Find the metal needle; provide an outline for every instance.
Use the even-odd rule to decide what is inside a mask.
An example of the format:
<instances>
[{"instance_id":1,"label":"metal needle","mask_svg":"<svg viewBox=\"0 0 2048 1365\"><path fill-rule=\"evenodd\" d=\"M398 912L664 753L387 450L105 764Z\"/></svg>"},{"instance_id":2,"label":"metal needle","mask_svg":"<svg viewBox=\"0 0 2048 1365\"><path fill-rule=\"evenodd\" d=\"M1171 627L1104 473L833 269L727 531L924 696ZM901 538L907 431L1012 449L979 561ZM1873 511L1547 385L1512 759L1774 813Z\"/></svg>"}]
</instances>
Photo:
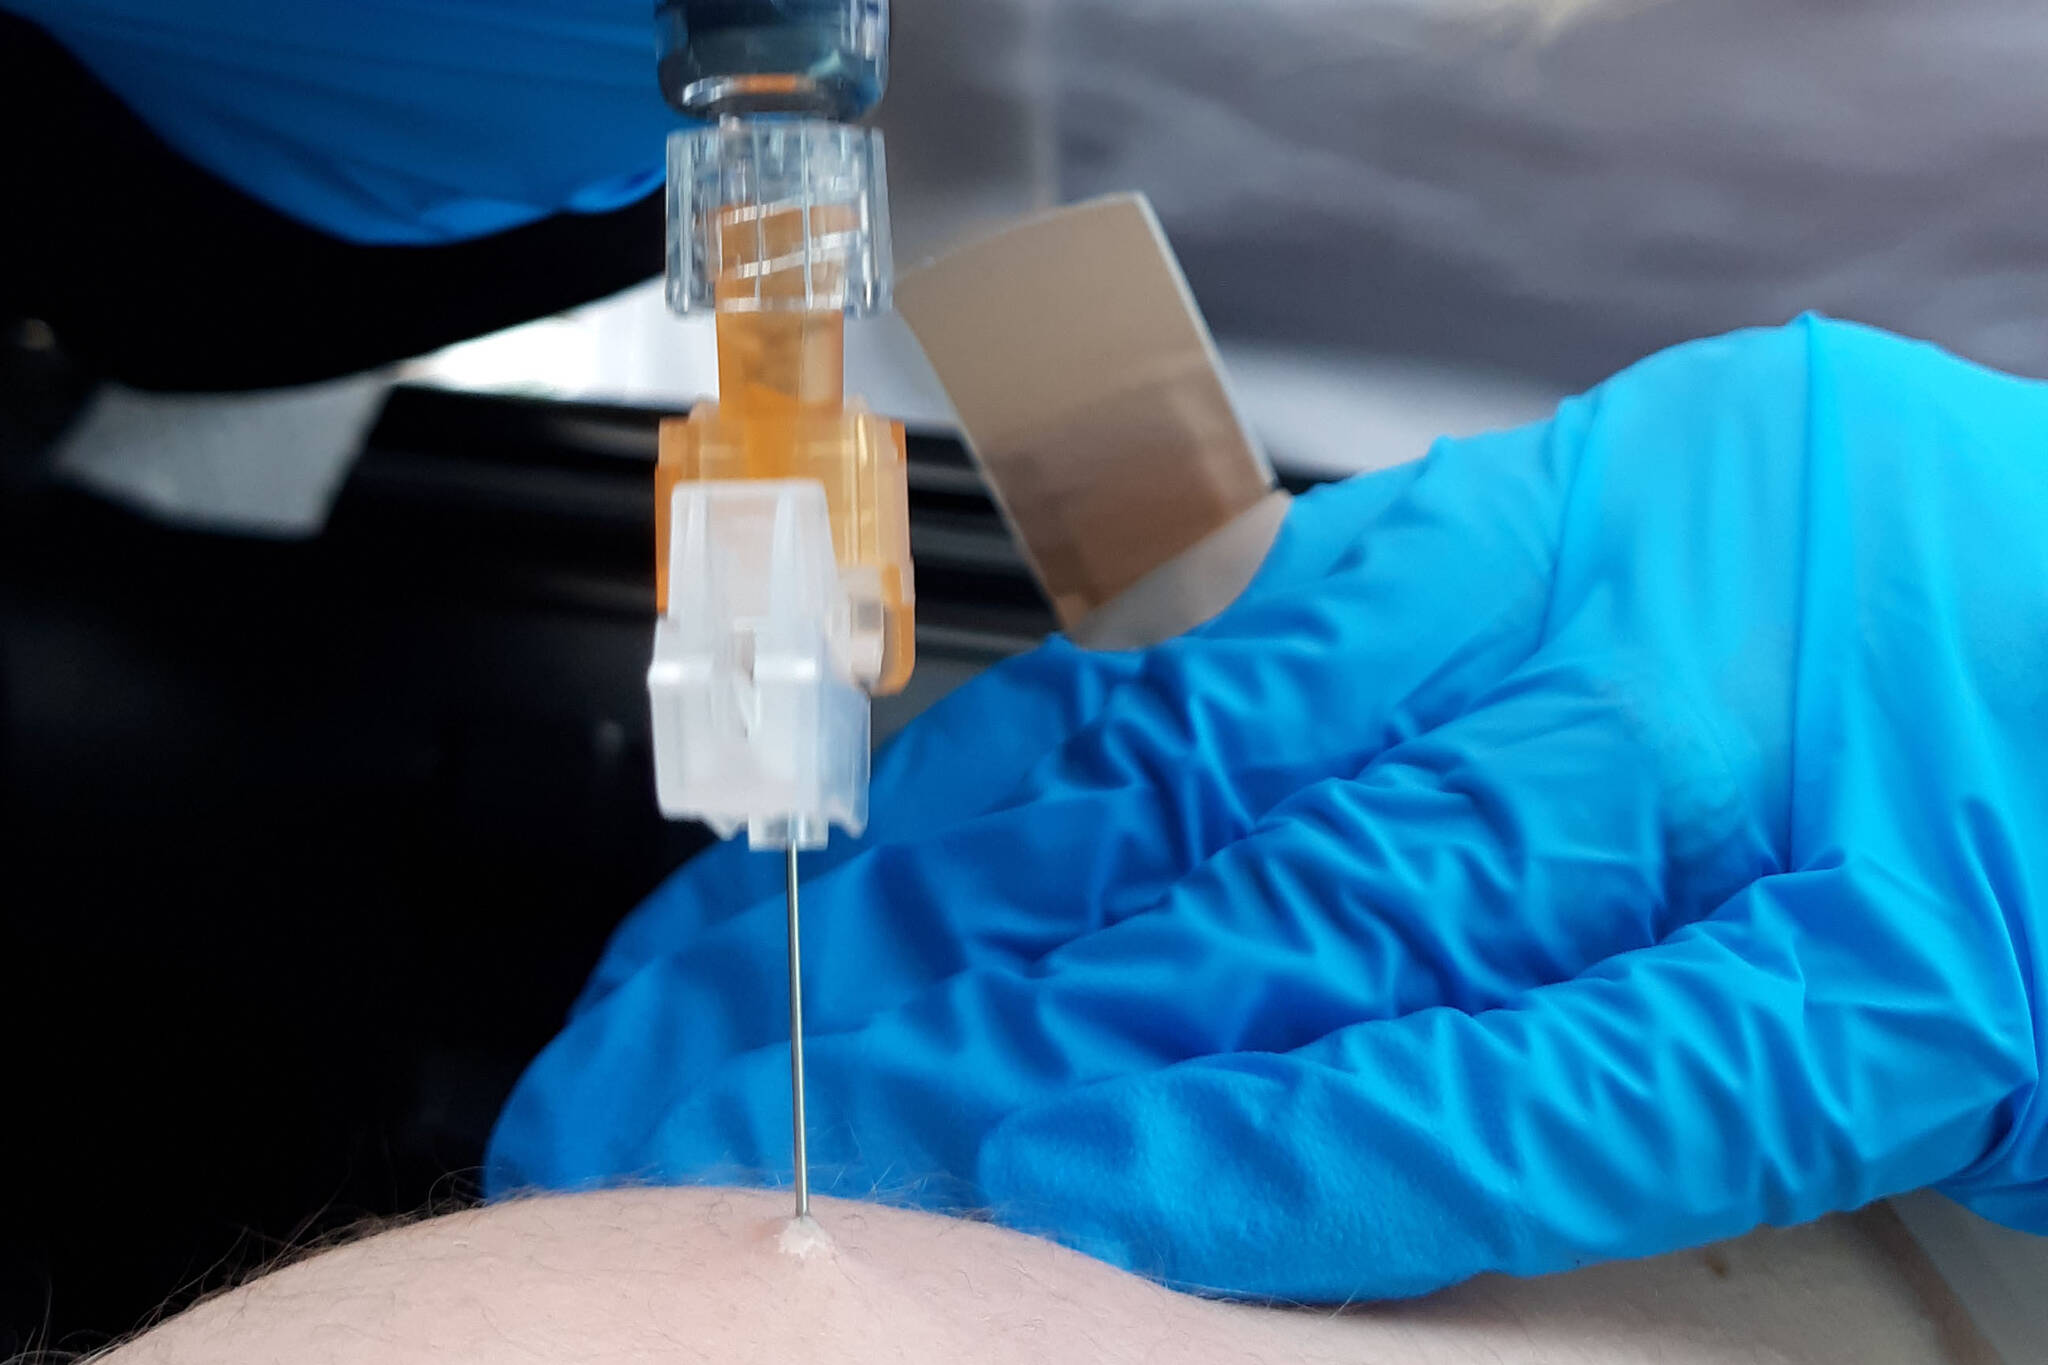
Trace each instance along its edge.
<instances>
[{"instance_id":1,"label":"metal needle","mask_svg":"<svg viewBox=\"0 0 2048 1365\"><path fill-rule=\"evenodd\" d=\"M793 823L786 855L789 1013L790 1019L790 1061L793 1111L793 1157L796 1216L803 1219L809 1214L809 1189L805 1117L798 876L798 851Z\"/></svg>"}]
</instances>

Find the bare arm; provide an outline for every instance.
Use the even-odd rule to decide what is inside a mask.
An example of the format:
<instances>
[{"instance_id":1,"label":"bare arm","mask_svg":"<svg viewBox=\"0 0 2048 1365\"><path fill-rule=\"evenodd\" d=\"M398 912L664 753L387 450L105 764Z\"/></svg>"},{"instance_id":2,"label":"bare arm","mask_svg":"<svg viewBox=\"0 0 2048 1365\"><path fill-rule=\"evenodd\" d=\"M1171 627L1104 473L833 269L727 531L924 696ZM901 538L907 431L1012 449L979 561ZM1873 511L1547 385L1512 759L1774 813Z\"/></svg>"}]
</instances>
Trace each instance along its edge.
<instances>
[{"instance_id":1,"label":"bare arm","mask_svg":"<svg viewBox=\"0 0 2048 1365\"><path fill-rule=\"evenodd\" d=\"M840 1365L1058 1362L1337 1365L1663 1361L1684 1365L1780 1358L1872 1364L1988 1360L1881 1218L1842 1219L1717 1250L1535 1282L1485 1281L1427 1301L1339 1315L1224 1305L1181 1296L1035 1238L989 1226L834 1200L818 1204L830 1248L803 1258L778 1248L788 1206L781 1196L711 1190L637 1190L516 1202L441 1218L329 1252L201 1305L112 1354L118 1365L312 1365L638 1361Z\"/></svg>"}]
</instances>

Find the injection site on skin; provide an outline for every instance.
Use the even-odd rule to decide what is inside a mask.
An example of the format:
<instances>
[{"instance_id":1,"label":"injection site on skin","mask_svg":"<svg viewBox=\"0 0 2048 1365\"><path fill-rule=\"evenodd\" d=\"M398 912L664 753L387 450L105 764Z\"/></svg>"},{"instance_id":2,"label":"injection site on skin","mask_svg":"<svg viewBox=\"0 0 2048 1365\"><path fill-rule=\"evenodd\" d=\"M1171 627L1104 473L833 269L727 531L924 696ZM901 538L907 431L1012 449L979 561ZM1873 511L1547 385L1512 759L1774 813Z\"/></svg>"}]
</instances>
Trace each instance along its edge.
<instances>
[{"instance_id":1,"label":"injection site on skin","mask_svg":"<svg viewBox=\"0 0 2048 1365\"><path fill-rule=\"evenodd\" d=\"M804 1260L830 1253L833 1249L831 1238L814 1218L807 1214L791 1218L782 1228L777 1238L777 1247L781 1253Z\"/></svg>"}]
</instances>

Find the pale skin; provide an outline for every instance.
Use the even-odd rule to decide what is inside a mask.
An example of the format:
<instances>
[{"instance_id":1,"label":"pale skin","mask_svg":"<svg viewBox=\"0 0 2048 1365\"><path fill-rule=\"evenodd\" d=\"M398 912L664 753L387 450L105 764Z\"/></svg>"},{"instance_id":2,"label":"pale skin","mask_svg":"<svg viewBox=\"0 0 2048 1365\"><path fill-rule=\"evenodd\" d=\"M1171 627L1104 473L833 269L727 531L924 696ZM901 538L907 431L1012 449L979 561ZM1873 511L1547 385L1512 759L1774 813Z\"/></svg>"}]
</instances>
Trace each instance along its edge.
<instances>
[{"instance_id":1,"label":"pale skin","mask_svg":"<svg viewBox=\"0 0 2048 1365\"><path fill-rule=\"evenodd\" d=\"M1181 1295L1049 1243L992 1225L827 1199L813 1206L828 1245L801 1256L784 1249L787 1197L756 1191L642 1189L517 1201L422 1222L318 1255L203 1303L102 1358L113 1365L375 1365L676 1362L843 1365L1059 1362L1308 1365L1509 1365L1712 1365L1772 1361L1993 1365L1994 1360L1888 1211L1878 1209L1796 1230L1764 1232L1724 1247L1533 1281L1484 1279L1420 1302L1337 1311L1228 1305Z\"/></svg>"}]
</instances>

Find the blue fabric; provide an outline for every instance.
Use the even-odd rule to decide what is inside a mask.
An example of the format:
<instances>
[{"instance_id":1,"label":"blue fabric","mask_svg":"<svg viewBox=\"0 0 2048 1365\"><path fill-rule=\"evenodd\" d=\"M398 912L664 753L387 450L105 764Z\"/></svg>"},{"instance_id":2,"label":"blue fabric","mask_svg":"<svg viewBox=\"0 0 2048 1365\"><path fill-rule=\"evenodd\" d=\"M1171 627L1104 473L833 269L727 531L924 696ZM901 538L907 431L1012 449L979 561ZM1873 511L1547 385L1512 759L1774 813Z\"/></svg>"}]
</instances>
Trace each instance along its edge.
<instances>
[{"instance_id":1,"label":"blue fabric","mask_svg":"<svg viewBox=\"0 0 2048 1365\"><path fill-rule=\"evenodd\" d=\"M1683 1247L1934 1183L2001 1222L2048 1232L2048 1120L2040 1094L2048 951L2048 390L1873 331L1811 318L1656 355L1527 429L1439 444L1424 463L1302 498L1254 588L1212 625L1144 654L1087 655L1057 641L960 691L879 763L872 837L817 864L806 887L811 1144L821 1189L993 1214L1181 1286L1314 1302L1418 1293L1489 1269L1529 1274ZM505 1109L489 1161L490 1188L789 1176L779 862L724 848L679 874L624 926L567 1028L534 1064Z\"/></svg>"},{"instance_id":2,"label":"blue fabric","mask_svg":"<svg viewBox=\"0 0 2048 1365\"><path fill-rule=\"evenodd\" d=\"M602 211L637 200L661 184L664 137L678 121L661 98L655 74L655 33L649 0L29 0L0 0L0 5L43 25L176 149L232 184L291 216L353 242L385 244L446 242L484 235L564 210ZM136 204L137 231L147 231L150 205Z\"/></svg>"}]
</instances>

